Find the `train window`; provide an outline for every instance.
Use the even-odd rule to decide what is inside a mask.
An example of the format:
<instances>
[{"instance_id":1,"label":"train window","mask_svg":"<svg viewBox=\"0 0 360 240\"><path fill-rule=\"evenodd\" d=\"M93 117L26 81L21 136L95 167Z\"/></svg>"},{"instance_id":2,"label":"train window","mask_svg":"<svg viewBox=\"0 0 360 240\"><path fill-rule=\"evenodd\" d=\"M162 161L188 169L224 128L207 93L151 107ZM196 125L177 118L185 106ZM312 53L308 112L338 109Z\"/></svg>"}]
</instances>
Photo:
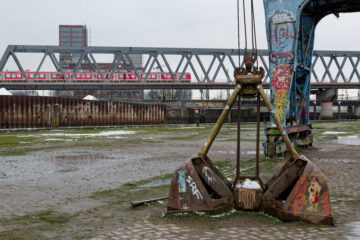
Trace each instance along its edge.
<instances>
[{"instance_id":1,"label":"train window","mask_svg":"<svg viewBox=\"0 0 360 240\"><path fill-rule=\"evenodd\" d=\"M90 74L86 74L86 77L89 78L90 78Z\"/></svg>"},{"instance_id":2,"label":"train window","mask_svg":"<svg viewBox=\"0 0 360 240\"><path fill-rule=\"evenodd\" d=\"M126 78L130 78L130 74L126 74Z\"/></svg>"},{"instance_id":3,"label":"train window","mask_svg":"<svg viewBox=\"0 0 360 240\"><path fill-rule=\"evenodd\" d=\"M10 78L11 75L7 73L6 76L8 78Z\"/></svg>"},{"instance_id":4,"label":"train window","mask_svg":"<svg viewBox=\"0 0 360 240\"><path fill-rule=\"evenodd\" d=\"M17 73L17 78L21 78L21 74L19 73Z\"/></svg>"},{"instance_id":5,"label":"train window","mask_svg":"<svg viewBox=\"0 0 360 240\"><path fill-rule=\"evenodd\" d=\"M44 74L40 74L40 76L39 74L40 78L44 78Z\"/></svg>"},{"instance_id":6,"label":"train window","mask_svg":"<svg viewBox=\"0 0 360 240\"><path fill-rule=\"evenodd\" d=\"M151 74L151 78L156 78L156 74Z\"/></svg>"},{"instance_id":7,"label":"train window","mask_svg":"<svg viewBox=\"0 0 360 240\"><path fill-rule=\"evenodd\" d=\"M119 73L119 78L124 78L124 74L123 73Z\"/></svg>"},{"instance_id":8,"label":"train window","mask_svg":"<svg viewBox=\"0 0 360 240\"><path fill-rule=\"evenodd\" d=\"M131 77L134 78L135 78L135 74L131 74Z\"/></svg>"},{"instance_id":9,"label":"train window","mask_svg":"<svg viewBox=\"0 0 360 240\"><path fill-rule=\"evenodd\" d=\"M34 76L33 72L32 74L31 72L29 75L30 78L33 78Z\"/></svg>"}]
</instances>

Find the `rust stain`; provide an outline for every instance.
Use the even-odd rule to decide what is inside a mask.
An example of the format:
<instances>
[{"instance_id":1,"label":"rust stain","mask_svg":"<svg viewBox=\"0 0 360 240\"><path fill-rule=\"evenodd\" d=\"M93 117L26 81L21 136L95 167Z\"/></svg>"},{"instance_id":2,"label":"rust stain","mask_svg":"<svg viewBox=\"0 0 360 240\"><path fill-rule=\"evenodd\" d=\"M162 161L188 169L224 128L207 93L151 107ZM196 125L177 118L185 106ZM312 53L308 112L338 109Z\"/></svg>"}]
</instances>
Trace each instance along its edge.
<instances>
[{"instance_id":1,"label":"rust stain","mask_svg":"<svg viewBox=\"0 0 360 240\"><path fill-rule=\"evenodd\" d=\"M96 126L132 124L157 124L165 122L165 114L166 108L164 105L148 104L141 104L118 102L92 101L79 99L53 97L13 96L0 96L0 128L28 128L32 127L83 126Z\"/></svg>"}]
</instances>

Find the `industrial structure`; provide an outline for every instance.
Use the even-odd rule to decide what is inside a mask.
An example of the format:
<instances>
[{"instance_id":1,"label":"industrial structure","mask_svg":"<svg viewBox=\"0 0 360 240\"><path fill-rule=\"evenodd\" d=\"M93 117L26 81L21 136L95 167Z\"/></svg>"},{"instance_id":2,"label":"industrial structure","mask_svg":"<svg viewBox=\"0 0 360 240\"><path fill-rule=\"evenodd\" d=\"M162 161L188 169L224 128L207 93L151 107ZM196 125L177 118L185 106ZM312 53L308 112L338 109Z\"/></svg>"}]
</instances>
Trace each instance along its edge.
<instances>
[{"instance_id":1,"label":"industrial structure","mask_svg":"<svg viewBox=\"0 0 360 240\"><path fill-rule=\"evenodd\" d=\"M315 28L321 19L330 14L338 15L343 12L352 12L360 10L360 4L358 1L336 0L296 0L292 1L266 0L264 2L268 44L269 48L269 66L268 70L270 78L270 85L272 106L274 110L280 117L281 122L294 142L298 145L303 145L307 146L312 144L311 125L309 121L309 111L311 88L311 77L313 74L314 64L313 60L316 55L313 51L315 35ZM327 75L330 84L338 82L340 78L346 83L350 83L355 74L359 77L357 68L359 62L355 61L352 55L341 55L342 61L334 54L327 63L320 59L325 67L325 73L321 79L322 83ZM333 118L333 102L337 97L337 89L325 89L317 93L317 100L321 102L322 114L323 118ZM274 127L274 123L271 117L271 126L266 130L267 138L265 150L277 151L281 146L282 139L279 132ZM350 61L353 70L347 80L344 73L344 66L346 61ZM333 62L339 70L335 78L330 72L329 68ZM320 80L315 74L315 81Z\"/></svg>"}]
</instances>

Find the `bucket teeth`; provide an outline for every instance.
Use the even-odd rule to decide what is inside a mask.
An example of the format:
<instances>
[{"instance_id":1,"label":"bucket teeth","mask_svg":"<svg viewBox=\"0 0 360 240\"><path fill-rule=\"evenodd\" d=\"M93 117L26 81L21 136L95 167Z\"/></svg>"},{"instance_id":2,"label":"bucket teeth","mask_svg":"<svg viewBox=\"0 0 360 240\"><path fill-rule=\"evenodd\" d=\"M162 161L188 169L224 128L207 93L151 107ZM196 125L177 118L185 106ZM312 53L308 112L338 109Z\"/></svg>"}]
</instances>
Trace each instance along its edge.
<instances>
[{"instance_id":1,"label":"bucket teeth","mask_svg":"<svg viewBox=\"0 0 360 240\"><path fill-rule=\"evenodd\" d=\"M280 172L271 179L266 185L268 187L263 197L263 208L265 212L282 220L295 221L301 221L318 224L319 223L329 225L333 225L333 220L329 198L328 187L325 176L320 169L304 156L300 156L297 160L290 160L285 163Z\"/></svg>"},{"instance_id":2,"label":"bucket teeth","mask_svg":"<svg viewBox=\"0 0 360 240\"><path fill-rule=\"evenodd\" d=\"M229 183L211 163L209 159L202 157L194 157L188 161L174 173L172 178L169 195L169 199L167 211L172 212L204 211L213 212L227 208L231 208L233 203L233 194L230 188L228 187Z\"/></svg>"}]
</instances>

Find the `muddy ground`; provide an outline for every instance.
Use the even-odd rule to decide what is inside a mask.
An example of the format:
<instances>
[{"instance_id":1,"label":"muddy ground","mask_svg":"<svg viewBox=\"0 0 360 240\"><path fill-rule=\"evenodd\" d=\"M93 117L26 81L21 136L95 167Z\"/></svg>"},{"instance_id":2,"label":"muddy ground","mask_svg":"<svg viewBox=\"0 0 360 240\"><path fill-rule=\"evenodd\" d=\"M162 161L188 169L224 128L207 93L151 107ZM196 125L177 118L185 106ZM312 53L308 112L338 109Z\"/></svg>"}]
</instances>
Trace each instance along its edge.
<instances>
[{"instance_id":1,"label":"muddy ground","mask_svg":"<svg viewBox=\"0 0 360 240\"><path fill-rule=\"evenodd\" d=\"M261 213L253 214L238 212L225 217L213 218L209 216L169 216L163 217L166 206L166 201L135 209L129 207L130 201L167 195L171 173L192 155L196 154L202 147L211 128L210 126L178 125L172 126L83 129L72 129L17 131L0 133L0 239L86 239L98 236L123 226L129 226L140 220L148 219L155 224L173 223L198 229L211 229L223 226L254 225L262 224L266 227L284 225L289 228L312 229L312 224L285 223ZM360 142L360 122L314 122L314 147L300 151L310 158L322 169L329 180L330 198L336 222L334 238L343 238L360 237L360 161L358 153ZM226 176L234 173L235 160L236 126L228 123L222 130L208 155ZM253 166L255 154L255 124L242 124L242 148L243 170ZM261 159L262 177L265 181L281 166L284 159ZM251 173L252 168L243 173Z\"/></svg>"}]
</instances>

